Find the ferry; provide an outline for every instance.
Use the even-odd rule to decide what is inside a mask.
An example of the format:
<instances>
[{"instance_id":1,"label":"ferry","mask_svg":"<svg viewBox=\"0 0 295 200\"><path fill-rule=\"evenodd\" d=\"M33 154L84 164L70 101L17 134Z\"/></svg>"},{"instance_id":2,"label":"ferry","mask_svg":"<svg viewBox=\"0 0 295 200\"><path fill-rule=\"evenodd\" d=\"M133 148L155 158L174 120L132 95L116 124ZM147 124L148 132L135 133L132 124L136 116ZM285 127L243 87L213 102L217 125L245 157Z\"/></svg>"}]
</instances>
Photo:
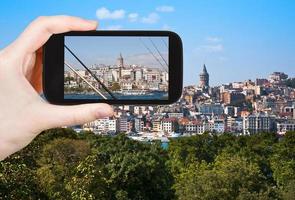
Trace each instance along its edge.
<instances>
[{"instance_id":1,"label":"ferry","mask_svg":"<svg viewBox=\"0 0 295 200\"><path fill-rule=\"evenodd\" d=\"M146 90L121 90L119 91L114 92L117 93L124 95L145 95L149 92Z\"/></svg>"}]
</instances>

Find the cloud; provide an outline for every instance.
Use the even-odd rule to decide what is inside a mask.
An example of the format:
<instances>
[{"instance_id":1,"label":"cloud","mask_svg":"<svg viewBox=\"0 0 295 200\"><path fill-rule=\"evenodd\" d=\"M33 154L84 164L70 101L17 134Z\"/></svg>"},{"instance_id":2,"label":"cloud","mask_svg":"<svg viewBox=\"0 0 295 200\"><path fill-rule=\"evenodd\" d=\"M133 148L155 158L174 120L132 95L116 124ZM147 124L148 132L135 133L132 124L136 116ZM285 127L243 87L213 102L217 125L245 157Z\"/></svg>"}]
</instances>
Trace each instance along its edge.
<instances>
[{"instance_id":1,"label":"cloud","mask_svg":"<svg viewBox=\"0 0 295 200\"><path fill-rule=\"evenodd\" d=\"M136 22L137 21L139 16L138 13L132 13L128 14L128 20L131 22Z\"/></svg>"},{"instance_id":2,"label":"cloud","mask_svg":"<svg viewBox=\"0 0 295 200\"><path fill-rule=\"evenodd\" d=\"M206 39L207 42L213 43L217 43L222 41L222 38L215 36L208 36Z\"/></svg>"},{"instance_id":3,"label":"cloud","mask_svg":"<svg viewBox=\"0 0 295 200\"><path fill-rule=\"evenodd\" d=\"M125 57L123 56L125 60L126 62L124 63L129 64L136 64L141 65L158 68L162 69L161 63L160 65L157 60L149 53L141 53L137 54L129 55ZM160 62L161 62L163 66L165 66L165 62L162 59L159 54L155 54L155 55ZM162 55L167 62L168 59L168 53L166 52L161 52Z\"/></svg>"},{"instance_id":4,"label":"cloud","mask_svg":"<svg viewBox=\"0 0 295 200\"><path fill-rule=\"evenodd\" d=\"M97 9L96 14L97 18L101 20L104 19L121 19L125 17L125 10L122 9L116 10L111 11L104 7L100 7L102 8Z\"/></svg>"},{"instance_id":5,"label":"cloud","mask_svg":"<svg viewBox=\"0 0 295 200\"><path fill-rule=\"evenodd\" d=\"M215 44L213 45L202 45L197 48L196 51L201 52L199 51L203 52L214 53L218 52L222 52L224 50L224 46L221 44Z\"/></svg>"},{"instance_id":6,"label":"cloud","mask_svg":"<svg viewBox=\"0 0 295 200\"><path fill-rule=\"evenodd\" d=\"M165 24L162 26L162 30L171 30L171 27L169 25Z\"/></svg>"},{"instance_id":7,"label":"cloud","mask_svg":"<svg viewBox=\"0 0 295 200\"><path fill-rule=\"evenodd\" d=\"M222 62L224 62L228 60L228 58L223 56L220 56L218 59Z\"/></svg>"},{"instance_id":8,"label":"cloud","mask_svg":"<svg viewBox=\"0 0 295 200\"><path fill-rule=\"evenodd\" d=\"M118 30L122 29L122 26L120 25L111 25L104 28L106 30Z\"/></svg>"},{"instance_id":9,"label":"cloud","mask_svg":"<svg viewBox=\"0 0 295 200\"><path fill-rule=\"evenodd\" d=\"M151 13L147 16L142 18L141 22L143 23L152 24L157 23L160 18L158 14L153 12L154 13Z\"/></svg>"},{"instance_id":10,"label":"cloud","mask_svg":"<svg viewBox=\"0 0 295 200\"><path fill-rule=\"evenodd\" d=\"M161 12L174 12L175 10L173 6L162 5L164 6L160 6L156 8L156 11Z\"/></svg>"}]
</instances>

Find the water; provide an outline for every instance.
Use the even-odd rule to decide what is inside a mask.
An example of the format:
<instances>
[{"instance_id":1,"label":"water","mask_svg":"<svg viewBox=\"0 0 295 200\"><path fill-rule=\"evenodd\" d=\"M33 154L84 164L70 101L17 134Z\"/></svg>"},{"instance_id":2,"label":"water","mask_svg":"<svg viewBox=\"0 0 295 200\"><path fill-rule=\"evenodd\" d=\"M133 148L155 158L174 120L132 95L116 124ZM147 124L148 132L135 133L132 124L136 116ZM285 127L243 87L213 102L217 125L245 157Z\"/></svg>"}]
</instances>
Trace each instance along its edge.
<instances>
[{"instance_id":1,"label":"water","mask_svg":"<svg viewBox=\"0 0 295 200\"><path fill-rule=\"evenodd\" d=\"M163 142L162 141L161 146L164 150L167 150L169 146L169 142Z\"/></svg>"},{"instance_id":2,"label":"water","mask_svg":"<svg viewBox=\"0 0 295 200\"><path fill-rule=\"evenodd\" d=\"M147 94L139 95L125 95L118 93L113 93L116 98L123 100L168 100L168 94L167 92L159 91L155 91ZM64 99L101 99L103 98L98 95L94 94L65 94L64 97ZM109 97L110 99L112 98L110 97Z\"/></svg>"}]
</instances>

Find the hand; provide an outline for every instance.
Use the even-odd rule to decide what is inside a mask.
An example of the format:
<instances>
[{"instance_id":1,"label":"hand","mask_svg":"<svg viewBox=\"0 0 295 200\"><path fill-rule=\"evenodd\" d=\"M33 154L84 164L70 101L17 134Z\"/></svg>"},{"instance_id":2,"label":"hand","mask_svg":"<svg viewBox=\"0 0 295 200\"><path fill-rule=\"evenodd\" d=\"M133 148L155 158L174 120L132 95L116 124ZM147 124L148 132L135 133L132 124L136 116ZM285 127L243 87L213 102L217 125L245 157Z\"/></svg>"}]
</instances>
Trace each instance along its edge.
<instances>
[{"instance_id":1,"label":"hand","mask_svg":"<svg viewBox=\"0 0 295 200\"><path fill-rule=\"evenodd\" d=\"M42 90L42 46L49 38L53 34L61 33L75 30L80 31L95 30L97 26L97 22L68 16L52 16L48 17L40 17L31 23L19 37L19 38L6 48L0 51L0 161L8 156L28 145L39 133L46 129L63 126L67 126L85 123L103 117L111 116L113 112L112 108L106 104L89 104L70 106L58 106L49 104L42 99L39 94Z\"/></svg>"}]
</instances>

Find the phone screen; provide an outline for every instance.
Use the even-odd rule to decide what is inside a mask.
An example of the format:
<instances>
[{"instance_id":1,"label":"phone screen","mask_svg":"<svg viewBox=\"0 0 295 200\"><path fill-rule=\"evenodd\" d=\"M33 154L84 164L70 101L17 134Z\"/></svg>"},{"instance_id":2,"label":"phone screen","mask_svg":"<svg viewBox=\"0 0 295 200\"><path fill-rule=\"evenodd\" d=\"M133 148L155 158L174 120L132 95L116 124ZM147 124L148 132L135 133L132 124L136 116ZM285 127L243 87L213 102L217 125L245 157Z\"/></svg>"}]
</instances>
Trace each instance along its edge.
<instances>
[{"instance_id":1,"label":"phone screen","mask_svg":"<svg viewBox=\"0 0 295 200\"><path fill-rule=\"evenodd\" d=\"M65 36L64 43L64 99L111 99L122 100L126 99L131 100L168 100L169 88L169 37L165 36Z\"/></svg>"}]
</instances>

